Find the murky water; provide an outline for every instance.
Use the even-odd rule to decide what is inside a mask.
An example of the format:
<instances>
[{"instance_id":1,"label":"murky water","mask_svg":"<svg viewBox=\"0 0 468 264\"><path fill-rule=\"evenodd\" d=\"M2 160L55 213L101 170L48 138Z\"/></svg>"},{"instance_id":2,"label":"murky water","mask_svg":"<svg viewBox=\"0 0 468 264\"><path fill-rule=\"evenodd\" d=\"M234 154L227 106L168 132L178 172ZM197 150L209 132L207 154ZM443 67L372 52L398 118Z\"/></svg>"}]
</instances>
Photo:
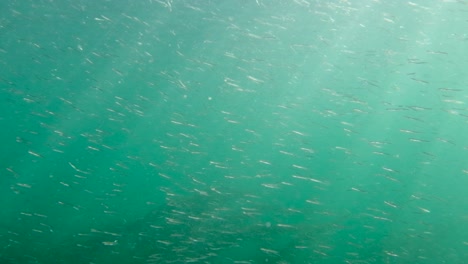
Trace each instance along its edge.
<instances>
[{"instance_id":1,"label":"murky water","mask_svg":"<svg viewBox=\"0 0 468 264\"><path fill-rule=\"evenodd\" d=\"M462 1L315 1L311 0L187 1L172 0L116 1L3 1L0 6L0 91L1 158L0 263L432 263L464 263L468 257L468 126L467 122L468 6Z\"/></svg>"}]
</instances>

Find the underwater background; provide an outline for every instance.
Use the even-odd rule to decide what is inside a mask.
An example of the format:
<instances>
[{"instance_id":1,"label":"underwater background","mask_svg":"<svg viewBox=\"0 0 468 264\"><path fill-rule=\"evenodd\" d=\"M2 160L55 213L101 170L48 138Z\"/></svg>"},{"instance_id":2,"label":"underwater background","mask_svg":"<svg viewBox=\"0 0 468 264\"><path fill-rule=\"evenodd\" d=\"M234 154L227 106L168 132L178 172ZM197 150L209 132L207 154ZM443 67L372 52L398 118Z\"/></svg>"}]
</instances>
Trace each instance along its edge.
<instances>
[{"instance_id":1,"label":"underwater background","mask_svg":"<svg viewBox=\"0 0 468 264\"><path fill-rule=\"evenodd\" d=\"M237 1L129 0L15 0L0 2L0 224L0 264L21 263L467 263L468 250L468 3L464 1L302 0L241 0Z\"/></svg>"}]
</instances>

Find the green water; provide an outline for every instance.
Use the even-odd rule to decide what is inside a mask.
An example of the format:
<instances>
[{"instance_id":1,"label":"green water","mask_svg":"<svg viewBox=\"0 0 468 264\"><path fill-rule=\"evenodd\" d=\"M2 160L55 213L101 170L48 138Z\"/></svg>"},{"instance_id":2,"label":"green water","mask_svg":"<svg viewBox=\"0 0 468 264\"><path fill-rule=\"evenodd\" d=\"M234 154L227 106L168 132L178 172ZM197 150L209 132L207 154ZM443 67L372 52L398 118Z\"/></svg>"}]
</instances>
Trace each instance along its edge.
<instances>
[{"instance_id":1,"label":"green water","mask_svg":"<svg viewBox=\"0 0 468 264\"><path fill-rule=\"evenodd\" d=\"M0 263L253 263L467 263L468 255L468 111L466 106L468 95L468 6L465 1L275 0L210 1L154 0L77 0L7 0L0 2L0 203Z\"/></svg>"}]
</instances>

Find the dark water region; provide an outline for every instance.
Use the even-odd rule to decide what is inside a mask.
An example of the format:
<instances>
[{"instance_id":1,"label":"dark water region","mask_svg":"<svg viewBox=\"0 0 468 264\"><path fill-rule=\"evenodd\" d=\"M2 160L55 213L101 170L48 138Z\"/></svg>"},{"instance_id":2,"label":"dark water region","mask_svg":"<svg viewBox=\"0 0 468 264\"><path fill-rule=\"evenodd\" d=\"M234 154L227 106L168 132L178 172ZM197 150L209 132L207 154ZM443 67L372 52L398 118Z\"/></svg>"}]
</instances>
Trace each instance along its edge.
<instances>
[{"instance_id":1,"label":"dark water region","mask_svg":"<svg viewBox=\"0 0 468 264\"><path fill-rule=\"evenodd\" d=\"M0 2L0 203L0 263L348 263L465 263L468 258L468 170L467 78L468 6L464 1L257 0L241 1L182 1L178 0L112 1L27 0Z\"/></svg>"}]
</instances>

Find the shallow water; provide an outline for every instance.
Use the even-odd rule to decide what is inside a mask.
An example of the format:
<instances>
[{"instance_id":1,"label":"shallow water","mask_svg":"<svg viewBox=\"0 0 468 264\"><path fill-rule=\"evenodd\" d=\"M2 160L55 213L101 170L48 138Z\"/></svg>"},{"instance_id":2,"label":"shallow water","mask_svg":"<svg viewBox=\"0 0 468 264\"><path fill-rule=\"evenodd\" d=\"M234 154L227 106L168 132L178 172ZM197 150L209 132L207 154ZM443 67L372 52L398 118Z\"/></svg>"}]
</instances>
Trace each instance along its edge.
<instances>
[{"instance_id":1,"label":"shallow water","mask_svg":"<svg viewBox=\"0 0 468 264\"><path fill-rule=\"evenodd\" d=\"M0 263L463 263L468 257L468 213L467 116L468 79L465 73L468 59L467 5L459 1L321 1L303 0L281 1L155 1L6 1L0 4L0 92L1 158Z\"/></svg>"}]
</instances>

